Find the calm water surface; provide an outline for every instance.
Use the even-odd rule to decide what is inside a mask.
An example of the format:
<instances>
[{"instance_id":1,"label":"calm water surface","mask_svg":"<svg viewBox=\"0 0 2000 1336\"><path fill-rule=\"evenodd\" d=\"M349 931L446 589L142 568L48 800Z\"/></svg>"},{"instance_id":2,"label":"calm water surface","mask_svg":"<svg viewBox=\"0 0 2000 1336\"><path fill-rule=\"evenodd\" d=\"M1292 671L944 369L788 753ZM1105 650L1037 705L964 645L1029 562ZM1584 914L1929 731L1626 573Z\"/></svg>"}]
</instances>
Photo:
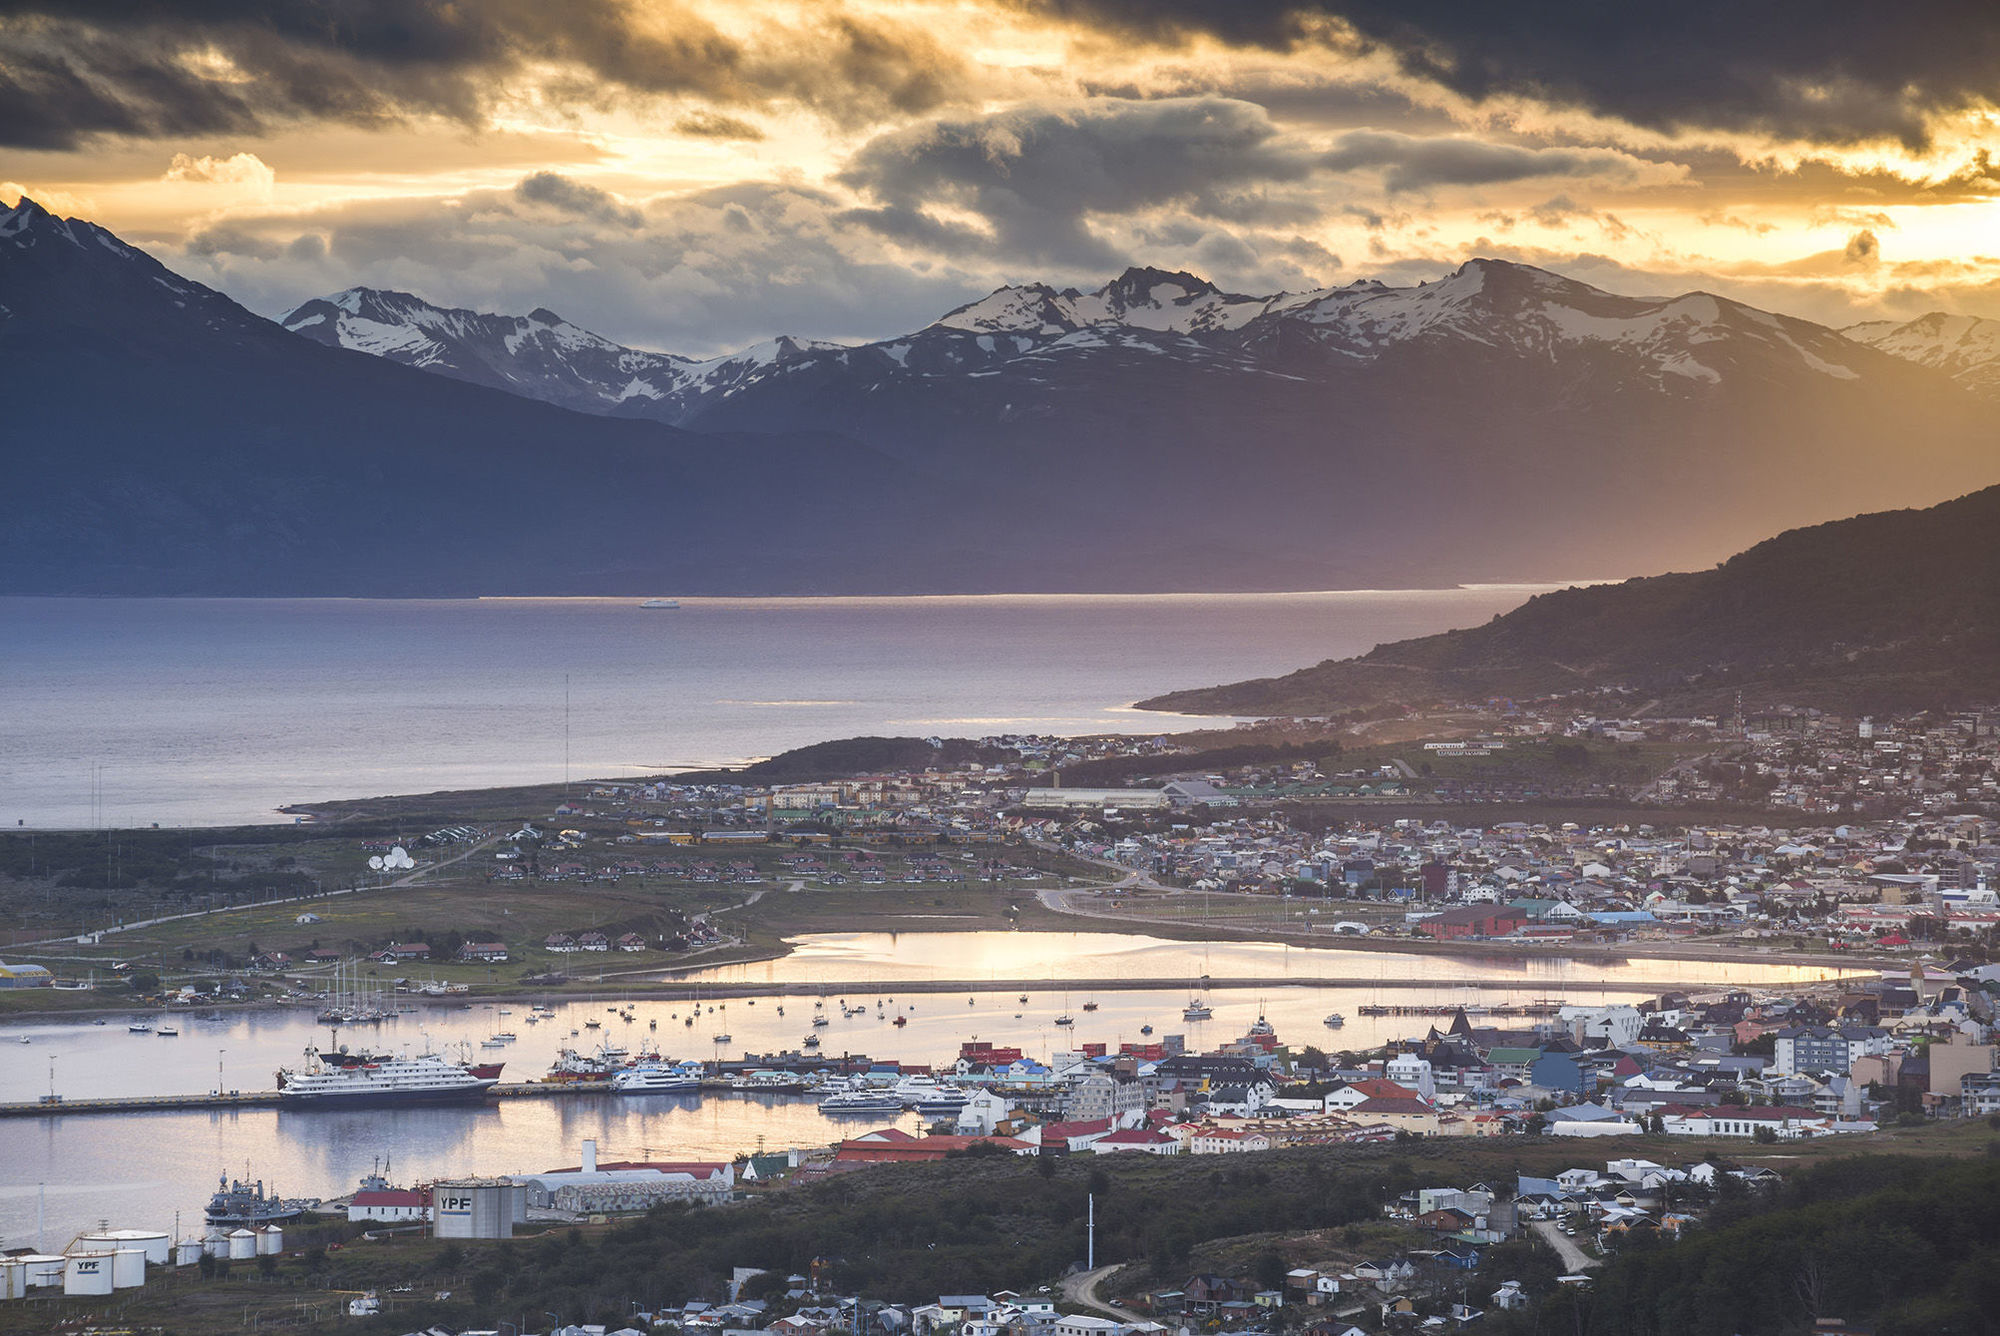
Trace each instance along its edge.
<instances>
[{"instance_id":1,"label":"calm water surface","mask_svg":"<svg viewBox=\"0 0 2000 1336\"><path fill-rule=\"evenodd\" d=\"M1636 1000L1673 981L1754 987L1819 979L1821 970L1700 962L1483 961L1234 943L1203 946L1128 935L1036 933L814 934L787 960L709 971L707 979L822 982L962 977L967 992L897 996L865 987L827 997L823 1050L912 1063L944 1063L970 1038L1019 1047L1040 1058L1088 1042L1144 1042L1143 1025L1204 1051L1238 1035L1263 1014L1288 1044L1361 1049L1425 1029L1427 1019L1361 1017L1368 1003ZM257 1111L36 1118L0 1123L0 1237L31 1242L41 1188L46 1183L45 1242L57 1245L105 1217L116 1226L164 1228L196 1218L218 1173L261 1176L291 1195L332 1196L349 1191L379 1156L390 1158L400 1179L547 1169L577 1162L581 1139L596 1136L607 1158L724 1158L763 1147L824 1144L886 1120L829 1120L806 1100L588 1096L502 1102L483 1109L337 1113ZM106 1024L12 1025L0 1030L0 1100L29 1100L55 1089L69 1097L268 1088L279 1065L297 1062L307 1042L328 1043L328 1032L304 1012L259 1012L211 1022L180 1014L177 1039L128 1033L124 1015ZM812 998L768 996L722 1001L629 1003L630 1025L604 1003L565 1003L554 1021L527 1026L525 1004L436 1007L341 1033L343 1042L393 1049L477 1042L503 1028L520 1037L504 1050L473 1049L480 1059L506 1058L508 1080L540 1076L561 1047L611 1038L636 1051L651 1041L674 1059L795 1049L811 1027ZM1063 987L1064 978L1198 976L1204 965L1217 977L1269 973L1269 989L1218 989L1208 995L1213 1020L1182 1021L1190 986L1091 993ZM976 979L1050 976L1023 1001ZM840 998L868 1006L865 1017L841 1017ZM1329 977L1384 981L1337 986L1312 981ZM1428 989L1390 986L1412 978L1436 978ZM1336 1009L1348 1020L1338 1032L1322 1023ZM1065 1012L1077 1020L1073 1030L1054 1025Z\"/></svg>"},{"instance_id":2,"label":"calm water surface","mask_svg":"<svg viewBox=\"0 0 2000 1336\"><path fill-rule=\"evenodd\" d=\"M0 826L204 824L274 820L276 805L300 801L649 773L672 767L729 764L844 735L1160 732L1188 721L1123 707L1166 690L1280 672L1390 640L1483 622L1539 588L1489 586L1455 590L1242 595L1068 596L684 600L678 611L642 611L635 600L0 600Z\"/></svg>"}]
</instances>

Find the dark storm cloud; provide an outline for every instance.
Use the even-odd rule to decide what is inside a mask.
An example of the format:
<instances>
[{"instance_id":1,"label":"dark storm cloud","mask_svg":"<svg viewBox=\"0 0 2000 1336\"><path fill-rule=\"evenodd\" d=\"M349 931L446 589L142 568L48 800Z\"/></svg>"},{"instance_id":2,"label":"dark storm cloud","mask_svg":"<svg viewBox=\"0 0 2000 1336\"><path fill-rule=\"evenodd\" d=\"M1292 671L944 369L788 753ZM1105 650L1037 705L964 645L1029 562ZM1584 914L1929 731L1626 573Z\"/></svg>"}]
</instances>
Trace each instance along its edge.
<instances>
[{"instance_id":1,"label":"dark storm cloud","mask_svg":"<svg viewBox=\"0 0 2000 1336\"><path fill-rule=\"evenodd\" d=\"M1078 264L1116 265L1122 257L1088 229L1089 214L1126 214L1171 203L1196 216L1242 220L1264 214L1283 219L1295 206L1262 193L1266 186L1301 181L1316 169L1313 153L1282 138L1263 109L1249 104L1215 97L1016 110L982 117L942 121L878 137L858 151L841 177L845 183L881 203L880 226L908 231L933 218L924 206L938 201L976 213L1010 255Z\"/></svg>"},{"instance_id":2,"label":"dark storm cloud","mask_svg":"<svg viewBox=\"0 0 2000 1336\"><path fill-rule=\"evenodd\" d=\"M624 204L608 192L551 171L539 171L524 178L515 186L514 195L524 202L543 205L563 212L631 228L640 226L643 218L638 210Z\"/></svg>"},{"instance_id":3,"label":"dark storm cloud","mask_svg":"<svg viewBox=\"0 0 2000 1336\"><path fill-rule=\"evenodd\" d=\"M1330 19L1348 31L1337 39L1386 47L1405 69L1474 99L1519 93L1598 111L1657 129L1696 127L1791 135L1832 144L1890 135L1912 146L1925 145L1930 115L1990 103L2000 85L2000 21L1990 0L1916 0L1892 6L1873 0L1686 0L1674 5L1609 3L1601 0L1082 0L1013 0L1021 8L1171 43L1199 33L1233 45L1285 50L1326 38Z\"/></svg>"},{"instance_id":4,"label":"dark storm cloud","mask_svg":"<svg viewBox=\"0 0 2000 1336\"><path fill-rule=\"evenodd\" d=\"M762 129L747 120L711 111L702 110L683 115L676 120L674 128L677 132L694 137L723 140L760 141L766 137Z\"/></svg>"},{"instance_id":5,"label":"dark storm cloud","mask_svg":"<svg viewBox=\"0 0 2000 1336\"><path fill-rule=\"evenodd\" d=\"M1328 169L1341 172L1381 168L1387 188L1393 193L1447 185L1488 185L1543 177L1608 175L1630 179L1645 165L1616 151L1587 149L1537 149L1453 136L1420 137L1385 131L1357 130L1342 135L1320 161Z\"/></svg>"},{"instance_id":6,"label":"dark storm cloud","mask_svg":"<svg viewBox=\"0 0 2000 1336\"><path fill-rule=\"evenodd\" d=\"M423 114L479 125L503 82L547 63L562 72L546 91L563 101L594 105L623 93L684 94L732 105L800 104L840 121L934 108L956 97L964 63L927 36L889 23L823 14L797 30L765 25L752 40L738 40L673 2L640 7L632 0L184 0L168 5L143 0L0 0L0 145L66 149L98 134L148 136L249 131L294 118L380 125ZM234 70L215 66L218 53Z\"/></svg>"}]
</instances>

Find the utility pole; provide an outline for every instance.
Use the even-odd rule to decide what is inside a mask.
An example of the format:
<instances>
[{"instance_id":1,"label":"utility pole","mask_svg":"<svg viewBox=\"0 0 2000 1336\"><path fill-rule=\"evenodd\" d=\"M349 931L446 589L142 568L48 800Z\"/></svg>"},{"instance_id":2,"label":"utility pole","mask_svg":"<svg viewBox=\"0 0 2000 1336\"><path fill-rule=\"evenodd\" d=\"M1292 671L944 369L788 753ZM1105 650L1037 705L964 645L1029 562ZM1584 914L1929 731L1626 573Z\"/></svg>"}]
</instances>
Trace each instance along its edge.
<instances>
[{"instance_id":1,"label":"utility pole","mask_svg":"<svg viewBox=\"0 0 2000 1336\"><path fill-rule=\"evenodd\" d=\"M1095 1232L1094 1209L1094 1193L1087 1195L1087 1271L1095 1270Z\"/></svg>"}]
</instances>

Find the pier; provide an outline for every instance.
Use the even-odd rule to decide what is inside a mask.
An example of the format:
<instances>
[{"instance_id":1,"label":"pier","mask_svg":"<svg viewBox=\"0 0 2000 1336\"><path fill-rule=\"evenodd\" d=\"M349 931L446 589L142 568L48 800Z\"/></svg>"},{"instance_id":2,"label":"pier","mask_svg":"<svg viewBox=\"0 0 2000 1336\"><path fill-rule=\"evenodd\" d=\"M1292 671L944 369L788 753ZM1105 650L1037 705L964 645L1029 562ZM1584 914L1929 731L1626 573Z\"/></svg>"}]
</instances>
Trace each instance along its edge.
<instances>
[{"instance_id":1,"label":"pier","mask_svg":"<svg viewBox=\"0 0 2000 1336\"><path fill-rule=\"evenodd\" d=\"M199 1094L81 1098L45 1097L34 1102L0 1103L0 1118L49 1117L199 1110L216 1111L276 1108L283 1106L279 1091L210 1092ZM610 1092L609 1080L595 1081L510 1083L494 1086L486 1093L494 1099L543 1098ZM478 1108L478 1103L468 1102L466 1108ZM324 1109L312 1108L300 1112L320 1112Z\"/></svg>"}]
</instances>

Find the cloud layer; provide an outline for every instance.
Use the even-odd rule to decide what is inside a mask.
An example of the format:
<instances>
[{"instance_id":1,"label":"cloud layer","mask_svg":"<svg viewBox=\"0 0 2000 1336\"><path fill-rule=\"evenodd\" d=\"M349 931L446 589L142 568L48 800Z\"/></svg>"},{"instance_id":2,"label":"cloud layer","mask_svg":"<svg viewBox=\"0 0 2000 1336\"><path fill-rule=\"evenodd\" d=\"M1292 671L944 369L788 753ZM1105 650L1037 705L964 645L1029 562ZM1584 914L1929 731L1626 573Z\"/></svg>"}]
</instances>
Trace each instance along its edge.
<instances>
[{"instance_id":1,"label":"cloud layer","mask_svg":"<svg viewBox=\"0 0 2000 1336\"><path fill-rule=\"evenodd\" d=\"M626 341L700 354L772 336L867 337L897 333L1005 282L1092 286L1131 263L1193 269L1238 292L1433 276L1478 253L1521 259L1636 292L1704 288L1834 322L1939 307L2000 316L1999 23L1983 5L1926 0L1880 12L1846 1L1640 7L1589 0L896 0L51 0L0 0L0 199L25 191L96 219L267 313L357 283L404 288L448 304L522 311L544 306Z\"/></svg>"}]
</instances>

